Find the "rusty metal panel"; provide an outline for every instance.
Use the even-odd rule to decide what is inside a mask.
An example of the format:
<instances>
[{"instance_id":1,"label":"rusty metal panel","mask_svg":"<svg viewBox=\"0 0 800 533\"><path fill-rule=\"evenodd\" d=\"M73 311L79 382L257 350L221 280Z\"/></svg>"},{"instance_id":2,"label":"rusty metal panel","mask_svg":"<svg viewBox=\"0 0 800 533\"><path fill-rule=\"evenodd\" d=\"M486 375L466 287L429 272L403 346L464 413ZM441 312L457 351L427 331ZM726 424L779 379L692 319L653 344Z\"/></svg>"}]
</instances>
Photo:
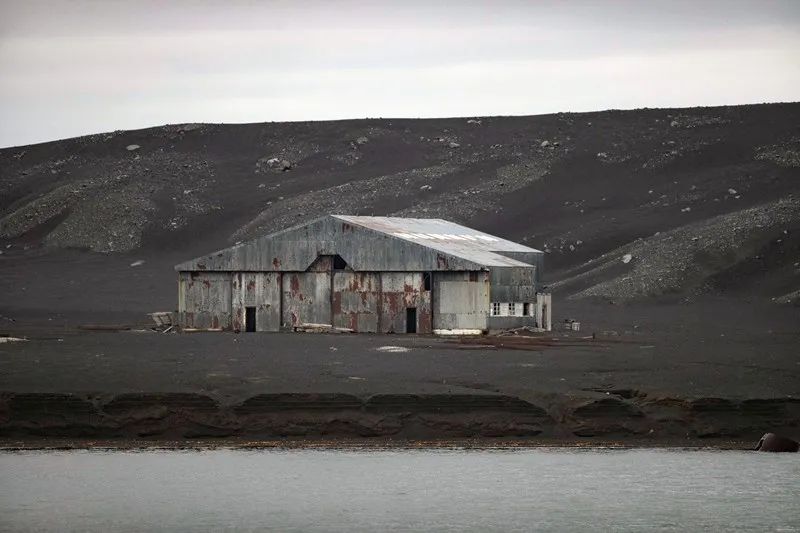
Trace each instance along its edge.
<instances>
[{"instance_id":1,"label":"rusty metal panel","mask_svg":"<svg viewBox=\"0 0 800 533\"><path fill-rule=\"evenodd\" d=\"M192 273L182 272L179 278L179 323L182 328L215 329L220 328L226 330L231 329L231 277L229 273L221 272L196 272Z\"/></svg>"},{"instance_id":2,"label":"rusty metal panel","mask_svg":"<svg viewBox=\"0 0 800 533\"><path fill-rule=\"evenodd\" d=\"M307 323L332 324L331 315L331 272L292 272L282 274L282 323L285 328Z\"/></svg>"},{"instance_id":3,"label":"rusty metal panel","mask_svg":"<svg viewBox=\"0 0 800 533\"><path fill-rule=\"evenodd\" d=\"M333 273L333 317L335 326L349 328L359 332L379 332L379 313L381 296L380 279L380 274L376 273L337 271Z\"/></svg>"},{"instance_id":4,"label":"rusty metal panel","mask_svg":"<svg viewBox=\"0 0 800 533\"><path fill-rule=\"evenodd\" d=\"M491 290L490 297L492 302L534 302L536 293L538 289L536 281L536 267L508 267L506 268L493 268L491 271Z\"/></svg>"},{"instance_id":5,"label":"rusty metal panel","mask_svg":"<svg viewBox=\"0 0 800 533\"><path fill-rule=\"evenodd\" d=\"M319 255L316 259L306 270L312 272L327 272L333 270L333 255Z\"/></svg>"},{"instance_id":6,"label":"rusty metal panel","mask_svg":"<svg viewBox=\"0 0 800 533\"><path fill-rule=\"evenodd\" d=\"M417 333L432 333L431 302L431 292L424 290L423 272L384 272L380 274L381 284L381 300L380 331L386 333L406 333L406 309L411 308L416 308L417 325L416 329Z\"/></svg>"},{"instance_id":7,"label":"rusty metal panel","mask_svg":"<svg viewBox=\"0 0 800 533\"><path fill-rule=\"evenodd\" d=\"M280 327L280 293L281 289L280 280L281 274L272 272L264 273L254 273L247 272L232 274L232 329L236 331L245 331L246 327L245 320L245 307L256 307L256 331L278 331Z\"/></svg>"},{"instance_id":8,"label":"rusty metal panel","mask_svg":"<svg viewBox=\"0 0 800 533\"><path fill-rule=\"evenodd\" d=\"M434 296L434 330L463 330L476 329L483 330L487 328L487 321L490 305L490 278L488 272L436 272L433 280Z\"/></svg>"}]
</instances>

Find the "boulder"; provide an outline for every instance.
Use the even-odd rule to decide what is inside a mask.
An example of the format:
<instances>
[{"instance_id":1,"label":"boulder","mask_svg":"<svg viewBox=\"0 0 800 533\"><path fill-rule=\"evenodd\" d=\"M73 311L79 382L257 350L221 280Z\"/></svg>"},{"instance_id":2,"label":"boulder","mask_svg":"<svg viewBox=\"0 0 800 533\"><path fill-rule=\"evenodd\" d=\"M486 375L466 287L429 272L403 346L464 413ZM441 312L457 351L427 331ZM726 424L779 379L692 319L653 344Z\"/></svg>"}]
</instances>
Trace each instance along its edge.
<instances>
[{"instance_id":1,"label":"boulder","mask_svg":"<svg viewBox=\"0 0 800 533\"><path fill-rule=\"evenodd\" d=\"M800 443L789 438L777 435L773 433L766 433L760 440L755 448L756 451L769 452L797 452L800 448Z\"/></svg>"}]
</instances>

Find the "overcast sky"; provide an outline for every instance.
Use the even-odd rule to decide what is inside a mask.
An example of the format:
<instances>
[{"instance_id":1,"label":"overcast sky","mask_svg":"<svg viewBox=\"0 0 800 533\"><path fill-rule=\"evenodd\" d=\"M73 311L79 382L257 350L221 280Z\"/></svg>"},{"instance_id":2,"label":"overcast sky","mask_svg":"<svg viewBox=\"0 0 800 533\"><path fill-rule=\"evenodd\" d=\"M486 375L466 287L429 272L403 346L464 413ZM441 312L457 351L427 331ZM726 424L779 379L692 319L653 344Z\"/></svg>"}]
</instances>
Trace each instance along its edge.
<instances>
[{"instance_id":1,"label":"overcast sky","mask_svg":"<svg viewBox=\"0 0 800 533\"><path fill-rule=\"evenodd\" d=\"M800 100L800 0L536 1L314 1L174 0L170 1L0 0L0 146L12 146L105 131L187 122L248 122L376 117L427 117L526 114L623 108L733 104Z\"/></svg>"}]
</instances>

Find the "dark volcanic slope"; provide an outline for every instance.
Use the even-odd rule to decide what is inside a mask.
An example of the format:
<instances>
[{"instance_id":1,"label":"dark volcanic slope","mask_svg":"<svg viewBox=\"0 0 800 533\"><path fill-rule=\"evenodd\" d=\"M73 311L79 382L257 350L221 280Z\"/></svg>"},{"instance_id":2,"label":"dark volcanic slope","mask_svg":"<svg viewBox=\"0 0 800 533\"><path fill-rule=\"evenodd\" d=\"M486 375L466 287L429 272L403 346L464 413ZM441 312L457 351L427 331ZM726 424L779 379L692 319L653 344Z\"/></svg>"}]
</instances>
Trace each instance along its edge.
<instances>
[{"instance_id":1,"label":"dark volcanic slope","mask_svg":"<svg viewBox=\"0 0 800 533\"><path fill-rule=\"evenodd\" d=\"M334 122L221 125L187 124L97 135L0 151L0 314L11 317L38 316L101 317L107 320L175 306L173 263L327 213L402 215L451 219L549 251L546 274L562 296L594 296L614 299L704 293L797 300L800 274L800 103L735 107L622 111L538 116L424 120L376 119ZM291 161L291 170L283 171L272 159Z\"/></svg>"}]
</instances>

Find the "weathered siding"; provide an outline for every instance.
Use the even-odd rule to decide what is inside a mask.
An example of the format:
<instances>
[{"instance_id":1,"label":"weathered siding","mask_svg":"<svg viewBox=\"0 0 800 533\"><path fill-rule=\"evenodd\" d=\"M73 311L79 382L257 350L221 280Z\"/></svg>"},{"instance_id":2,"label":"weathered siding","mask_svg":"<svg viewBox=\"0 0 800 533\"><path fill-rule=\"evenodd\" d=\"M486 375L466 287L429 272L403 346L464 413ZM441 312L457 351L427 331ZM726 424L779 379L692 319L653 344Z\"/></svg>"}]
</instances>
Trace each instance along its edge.
<instances>
[{"instance_id":1,"label":"weathered siding","mask_svg":"<svg viewBox=\"0 0 800 533\"><path fill-rule=\"evenodd\" d=\"M489 293L489 272L438 272L434 274L433 286L434 290L434 330L476 329L483 330L487 328L487 316L490 304Z\"/></svg>"},{"instance_id":2,"label":"weathered siding","mask_svg":"<svg viewBox=\"0 0 800 533\"><path fill-rule=\"evenodd\" d=\"M387 333L406 333L406 308L416 308L417 324L416 333L432 333L431 302L431 292L424 290L423 272L384 272L380 274L381 284L381 305L380 332Z\"/></svg>"},{"instance_id":3,"label":"weathered siding","mask_svg":"<svg viewBox=\"0 0 800 533\"><path fill-rule=\"evenodd\" d=\"M346 223L331 216L307 224L253 240L177 266L177 270L224 271L305 271L321 256L339 254L353 270L365 272L370 271L459 271L480 269L482 265L466 257L447 253L370 229ZM513 259L497 256L497 260L505 260L510 265L520 265Z\"/></svg>"},{"instance_id":4,"label":"weathered siding","mask_svg":"<svg viewBox=\"0 0 800 533\"><path fill-rule=\"evenodd\" d=\"M537 250L535 251L524 252L502 251L496 252L499 254L533 266L534 270L530 273L534 284L540 284L540 275L543 269L544 253Z\"/></svg>"},{"instance_id":5,"label":"weathered siding","mask_svg":"<svg viewBox=\"0 0 800 533\"><path fill-rule=\"evenodd\" d=\"M179 323L185 328L212 329L231 329L231 277L229 273L223 272L179 272Z\"/></svg>"},{"instance_id":6,"label":"weathered siding","mask_svg":"<svg viewBox=\"0 0 800 533\"><path fill-rule=\"evenodd\" d=\"M332 324L331 317L331 272L287 272L282 275L282 291L283 297L282 322L284 327L290 327L305 323Z\"/></svg>"},{"instance_id":7,"label":"weathered siding","mask_svg":"<svg viewBox=\"0 0 800 533\"><path fill-rule=\"evenodd\" d=\"M341 271L334 272L333 295L334 326L349 328L359 332L378 332L381 295L380 273L360 273Z\"/></svg>"},{"instance_id":8,"label":"weathered siding","mask_svg":"<svg viewBox=\"0 0 800 533\"><path fill-rule=\"evenodd\" d=\"M498 330L518 328L525 326L536 327L536 317L532 316L488 316L488 330Z\"/></svg>"},{"instance_id":9,"label":"weathered siding","mask_svg":"<svg viewBox=\"0 0 800 533\"><path fill-rule=\"evenodd\" d=\"M503 268L491 268L491 281L490 298L492 302L534 302L536 293L537 292L535 267L503 267Z\"/></svg>"},{"instance_id":10,"label":"weathered siding","mask_svg":"<svg viewBox=\"0 0 800 533\"><path fill-rule=\"evenodd\" d=\"M278 331L281 323L280 302L281 294L280 273L255 273L245 272L232 275L232 328L237 331L246 331L245 314L245 307L256 307L256 331Z\"/></svg>"}]
</instances>

